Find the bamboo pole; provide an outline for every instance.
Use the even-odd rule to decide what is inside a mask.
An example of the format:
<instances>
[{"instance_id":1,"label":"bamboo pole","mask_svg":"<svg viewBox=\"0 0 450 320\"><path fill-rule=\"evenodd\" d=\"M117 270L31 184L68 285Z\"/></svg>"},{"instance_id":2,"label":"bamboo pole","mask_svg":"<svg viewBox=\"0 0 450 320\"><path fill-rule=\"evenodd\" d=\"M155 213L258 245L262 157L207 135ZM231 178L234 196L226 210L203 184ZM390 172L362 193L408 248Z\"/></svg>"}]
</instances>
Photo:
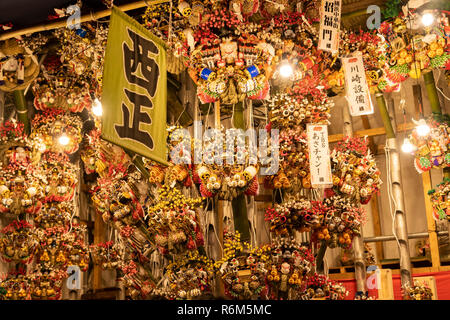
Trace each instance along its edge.
<instances>
[{"instance_id":1,"label":"bamboo pole","mask_svg":"<svg viewBox=\"0 0 450 320\"><path fill-rule=\"evenodd\" d=\"M367 290L366 289L366 270L364 256L364 245L362 231L363 233L362 227L360 227L360 235L354 236L352 245L354 256L355 273L356 285L356 292L360 294L365 294ZM343 130L344 136L349 137L353 137L353 129L352 120L350 114L349 109L347 105L343 105L342 113L343 119Z\"/></svg>"},{"instance_id":2,"label":"bamboo pole","mask_svg":"<svg viewBox=\"0 0 450 320\"><path fill-rule=\"evenodd\" d=\"M400 259L401 282L403 286L410 285L412 284L411 266L406 219L404 207L404 197L402 188L401 167L395 134L391 122L384 97L382 93L377 93L376 98L379 110L382 117L386 132L387 137L386 142L386 146L389 153L389 163L385 164L391 166L390 174L392 194L394 200L394 219L395 231L398 239L398 243Z\"/></svg>"},{"instance_id":3,"label":"bamboo pole","mask_svg":"<svg viewBox=\"0 0 450 320\"><path fill-rule=\"evenodd\" d=\"M424 72L423 76L427 93L428 99L430 103L431 109L433 114L442 114L441 108L440 106L439 97L437 92L437 88L436 88L434 76L432 71L430 71L425 73Z\"/></svg>"},{"instance_id":4,"label":"bamboo pole","mask_svg":"<svg viewBox=\"0 0 450 320\"><path fill-rule=\"evenodd\" d=\"M15 105L18 117L18 120L23 123L24 127L24 132L28 134L30 133L30 122L28 118L28 109L26 101L24 94L24 90L15 90L14 93L14 97Z\"/></svg>"},{"instance_id":5,"label":"bamboo pole","mask_svg":"<svg viewBox=\"0 0 450 320\"><path fill-rule=\"evenodd\" d=\"M37 32L48 31L56 29L67 26L67 19L50 23L44 23L39 25L5 33L0 36L0 41L5 40L12 38L30 34ZM131 3L118 6L116 7L124 12L141 8L151 5L168 2L171 0L150 0L146 1L138 1ZM111 15L111 9L106 9L101 11L94 13L87 14L80 17L80 23L82 23L100 19Z\"/></svg>"}]
</instances>

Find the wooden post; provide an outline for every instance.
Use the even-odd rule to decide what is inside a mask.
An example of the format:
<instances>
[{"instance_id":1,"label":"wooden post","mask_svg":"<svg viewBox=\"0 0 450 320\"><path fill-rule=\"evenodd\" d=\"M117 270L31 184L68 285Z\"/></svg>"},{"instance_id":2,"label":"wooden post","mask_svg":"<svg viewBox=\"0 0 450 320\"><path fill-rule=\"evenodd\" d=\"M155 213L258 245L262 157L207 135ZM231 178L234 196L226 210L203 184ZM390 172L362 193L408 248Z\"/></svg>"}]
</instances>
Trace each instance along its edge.
<instances>
[{"instance_id":1,"label":"wooden post","mask_svg":"<svg viewBox=\"0 0 450 320\"><path fill-rule=\"evenodd\" d=\"M435 221L433 217L433 210L430 198L428 195L428 190L432 189L431 179L431 175L429 171L422 173L423 190L425 202L426 215L427 221L427 225L429 237L430 252L431 256L432 267L434 271L438 271L440 264L439 247Z\"/></svg>"},{"instance_id":2,"label":"wooden post","mask_svg":"<svg viewBox=\"0 0 450 320\"><path fill-rule=\"evenodd\" d=\"M389 113L387 109L384 97L382 93L377 93L376 96L378 106L386 131L386 142L387 152L389 152L389 158L386 164L391 168L390 173L391 184L389 186L392 190L392 196L395 200L394 207L395 213L394 211L395 220L394 218L395 231L398 241L400 260L401 283L404 286L412 284L411 266L409 251L409 246L406 219L404 207L404 197L402 187L401 168L395 133L393 129Z\"/></svg>"},{"instance_id":3,"label":"wooden post","mask_svg":"<svg viewBox=\"0 0 450 320\"><path fill-rule=\"evenodd\" d=\"M220 247L222 248L219 259L223 258L223 248L224 244L223 237L224 230L223 217L223 213L224 201L220 200L217 195L214 200L215 201L214 212L215 225L216 229L217 236L219 239ZM214 115L215 129L219 130L221 129L220 106L220 102L216 101L214 104ZM216 283L216 295L219 297L223 297L225 291L223 282L219 273L218 272L215 279Z\"/></svg>"},{"instance_id":4,"label":"wooden post","mask_svg":"<svg viewBox=\"0 0 450 320\"><path fill-rule=\"evenodd\" d=\"M1 91L0 89L0 124L3 124L4 120L4 115L5 105L4 107L5 100L5 96L4 91Z\"/></svg>"},{"instance_id":5,"label":"wooden post","mask_svg":"<svg viewBox=\"0 0 450 320\"><path fill-rule=\"evenodd\" d=\"M439 269L440 265L439 245L436 230L436 226L435 221L433 217L433 212L432 205L430 199L428 195L428 191L433 188L431 181L431 175L429 171L422 173L423 190L425 201L426 212L427 222L429 237L430 249L432 264L432 268L437 271ZM433 115L441 115L442 113L439 99L432 70L423 74L426 90L428 98Z\"/></svg>"},{"instance_id":6,"label":"wooden post","mask_svg":"<svg viewBox=\"0 0 450 320\"><path fill-rule=\"evenodd\" d=\"M374 229L374 235L377 236L381 236L382 234L381 230L380 219L378 197L375 193L372 197L371 202L371 208L373 221ZM384 259L384 253L383 246L382 242L376 242L376 255L378 259L378 262L382 262L380 261Z\"/></svg>"},{"instance_id":7,"label":"wooden post","mask_svg":"<svg viewBox=\"0 0 450 320\"><path fill-rule=\"evenodd\" d=\"M94 244L96 244L100 243L104 241L104 223L100 214L97 214L95 218L94 227ZM93 270L93 286L94 292L102 288L102 272L101 265L94 265Z\"/></svg>"}]
</instances>

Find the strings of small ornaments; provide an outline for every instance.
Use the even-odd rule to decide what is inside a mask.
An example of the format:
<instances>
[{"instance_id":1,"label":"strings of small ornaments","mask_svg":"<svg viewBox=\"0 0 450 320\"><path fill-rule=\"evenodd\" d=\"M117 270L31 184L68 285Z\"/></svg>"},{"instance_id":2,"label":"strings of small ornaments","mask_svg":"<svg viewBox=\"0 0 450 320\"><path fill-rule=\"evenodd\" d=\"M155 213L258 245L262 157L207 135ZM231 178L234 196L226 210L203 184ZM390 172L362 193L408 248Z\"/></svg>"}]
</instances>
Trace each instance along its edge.
<instances>
[{"instance_id":1,"label":"strings of small ornaments","mask_svg":"<svg viewBox=\"0 0 450 320\"><path fill-rule=\"evenodd\" d=\"M71 201L73 198L75 193L75 189L78 182L78 171L74 165L70 161L67 155L63 153L56 153L48 151L42 155L40 163L40 169L45 173L38 176L40 183L43 187L42 201L45 203L52 202L58 202Z\"/></svg>"},{"instance_id":2,"label":"strings of small ornaments","mask_svg":"<svg viewBox=\"0 0 450 320\"><path fill-rule=\"evenodd\" d=\"M222 132L217 132L213 140L203 146L203 163L195 166L194 170L192 174L193 181L199 185L200 192L203 197L213 197L217 195L220 199L230 200L243 193L246 195L256 195L259 189L259 185L257 175L259 168L258 162L256 156L256 149L253 153L247 147L245 140L245 136L237 129L228 129L224 135ZM227 148L225 151L221 145L227 141ZM236 146L234 146L234 137L236 137ZM228 140L233 143L229 147Z\"/></svg>"},{"instance_id":3,"label":"strings of small ornaments","mask_svg":"<svg viewBox=\"0 0 450 320\"><path fill-rule=\"evenodd\" d=\"M450 188L450 178L444 178L444 180L440 183L433 189L428 191L429 196L433 207L433 214L436 220L443 220L447 219L450 220L450 202L449 198Z\"/></svg>"},{"instance_id":4,"label":"strings of small ornaments","mask_svg":"<svg viewBox=\"0 0 450 320\"><path fill-rule=\"evenodd\" d=\"M265 188L282 189L288 189L290 194L295 196L299 194L302 189L311 189L311 178L309 168L309 151L307 141L306 132L300 126L293 128L281 129L279 136L279 172L275 175L265 177Z\"/></svg>"},{"instance_id":5,"label":"strings of small ornaments","mask_svg":"<svg viewBox=\"0 0 450 320\"><path fill-rule=\"evenodd\" d=\"M334 104L332 100L328 98L326 94L323 91L317 90L316 91L307 95L296 94L295 92L289 93L280 93L272 96L269 103L269 109L270 113L269 120L273 126L279 128L292 127L301 125L304 127L307 123L324 124L329 124L330 111Z\"/></svg>"},{"instance_id":6,"label":"strings of small ornaments","mask_svg":"<svg viewBox=\"0 0 450 320\"><path fill-rule=\"evenodd\" d=\"M59 300L61 297L61 292L64 279L68 277L67 271L65 270L42 269L38 267L32 271L28 277L30 285L29 299L36 300Z\"/></svg>"}]
</instances>

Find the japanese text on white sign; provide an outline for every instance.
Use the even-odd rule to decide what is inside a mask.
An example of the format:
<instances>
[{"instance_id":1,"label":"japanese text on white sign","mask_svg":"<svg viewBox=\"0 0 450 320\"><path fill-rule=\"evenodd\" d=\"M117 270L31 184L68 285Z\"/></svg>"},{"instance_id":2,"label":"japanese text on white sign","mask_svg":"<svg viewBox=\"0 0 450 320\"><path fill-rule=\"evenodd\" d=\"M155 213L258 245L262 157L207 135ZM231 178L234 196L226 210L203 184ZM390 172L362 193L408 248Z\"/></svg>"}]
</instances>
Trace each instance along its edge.
<instances>
[{"instance_id":1,"label":"japanese text on white sign","mask_svg":"<svg viewBox=\"0 0 450 320\"><path fill-rule=\"evenodd\" d=\"M346 90L347 99L349 104L350 112L351 116L357 116L371 114L374 112L366 77L362 56L359 51L355 56L348 58L342 58L343 65L344 69Z\"/></svg>"},{"instance_id":2,"label":"japanese text on white sign","mask_svg":"<svg viewBox=\"0 0 450 320\"><path fill-rule=\"evenodd\" d=\"M309 151L309 155L311 178L311 183L313 187L328 187L332 185L332 180L330 159L329 150L327 125L319 125L307 124L307 134Z\"/></svg>"},{"instance_id":3,"label":"japanese text on white sign","mask_svg":"<svg viewBox=\"0 0 450 320\"><path fill-rule=\"evenodd\" d=\"M338 51L339 47L339 35L341 15L341 0L322 0L320 13L321 17L320 23L319 38L319 42L318 49L330 52L334 54Z\"/></svg>"}]
</instances>

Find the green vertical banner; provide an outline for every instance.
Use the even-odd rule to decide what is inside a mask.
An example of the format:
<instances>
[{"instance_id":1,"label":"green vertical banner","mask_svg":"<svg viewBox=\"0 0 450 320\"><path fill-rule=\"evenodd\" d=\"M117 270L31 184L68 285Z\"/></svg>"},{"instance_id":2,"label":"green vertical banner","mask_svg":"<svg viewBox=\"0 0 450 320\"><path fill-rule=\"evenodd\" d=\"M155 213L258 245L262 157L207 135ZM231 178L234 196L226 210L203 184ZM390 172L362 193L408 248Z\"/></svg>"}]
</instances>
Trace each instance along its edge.
<instances>
[{"instance_id":1,"label":"green vertical banner","mask_svg":"<svg viewBox=\"0 0 450 320\"><path fill-rule=\"evenodd\" d=\"M113 6L111 17L104 64L102 103L103 107L102 124L102 138L122 147L163 164L167 164L166 127L167 79L166 66L166 48L164 42L151 33L136 21Z\"/></svg>"}]
</instances>

